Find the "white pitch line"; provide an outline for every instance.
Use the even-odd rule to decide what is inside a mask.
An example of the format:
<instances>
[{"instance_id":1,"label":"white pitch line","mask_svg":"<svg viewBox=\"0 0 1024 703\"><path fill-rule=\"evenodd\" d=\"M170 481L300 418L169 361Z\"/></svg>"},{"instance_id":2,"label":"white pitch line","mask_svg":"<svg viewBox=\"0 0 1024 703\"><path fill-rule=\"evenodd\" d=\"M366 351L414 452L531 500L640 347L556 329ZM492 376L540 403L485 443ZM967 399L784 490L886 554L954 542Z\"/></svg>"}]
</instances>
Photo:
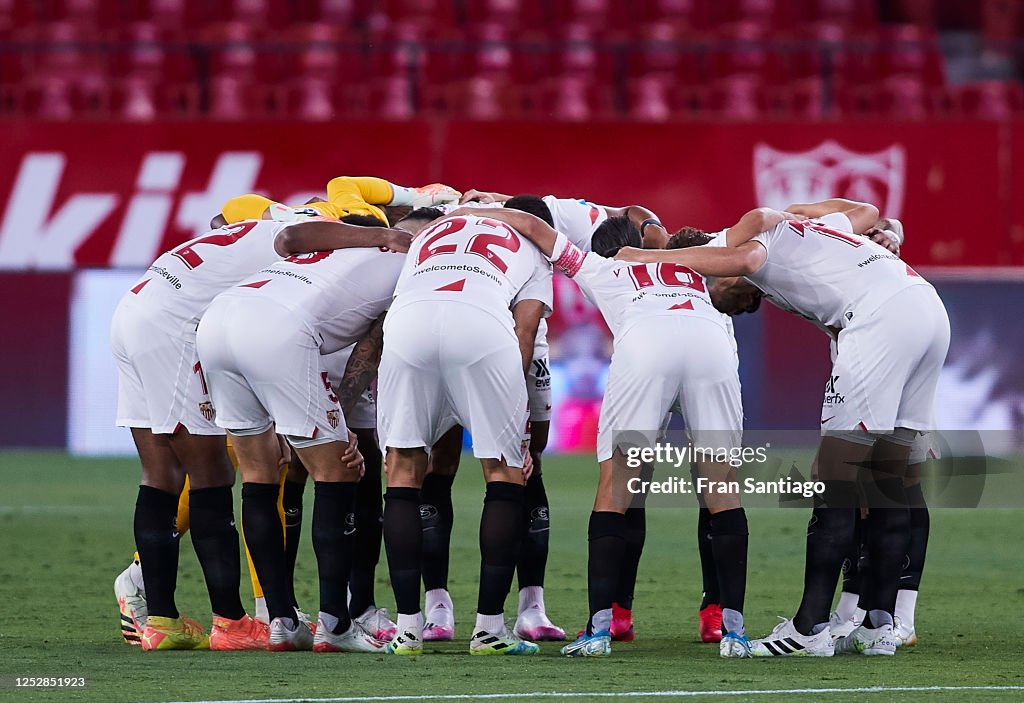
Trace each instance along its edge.
<instances>
[{"instance_id":1,"label":"white pitch line","mask_svg":"<svg viewBox=\"0 0 1024 703\"><path fill-rule=\"evenodd\" d=\"M311 698L272 698L205 701L182 701L174 703L364 703L402 701L448 701L502 699L565 698L641 698L774 695L876 693L915 692L1010 691L1024 691L1024 686L979 685L975 686L889 686L849 688L820 688L708 691L682 690L615 692L542 692L520 693L458 694L370 696Z\"/></svg>"}]
</instances>

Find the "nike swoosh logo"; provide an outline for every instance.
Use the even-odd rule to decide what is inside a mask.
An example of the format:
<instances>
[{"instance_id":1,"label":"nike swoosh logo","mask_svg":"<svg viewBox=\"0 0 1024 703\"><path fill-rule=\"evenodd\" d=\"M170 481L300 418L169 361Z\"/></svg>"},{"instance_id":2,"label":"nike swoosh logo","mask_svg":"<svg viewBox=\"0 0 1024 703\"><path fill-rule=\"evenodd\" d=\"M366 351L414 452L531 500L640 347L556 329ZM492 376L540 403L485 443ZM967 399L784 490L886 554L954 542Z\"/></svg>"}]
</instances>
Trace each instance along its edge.
<instances>
[{"instance_id":1,"label":"nike swoosh logo","mask_svg":"<svg viewBox=\"0 0 1024 703\"><path fill-rule=\"evenodd\" d=\"M823 425L835 418L837 416L832 416L828 418L821 420L821 424Z\"/></svg>"}]
</instances>

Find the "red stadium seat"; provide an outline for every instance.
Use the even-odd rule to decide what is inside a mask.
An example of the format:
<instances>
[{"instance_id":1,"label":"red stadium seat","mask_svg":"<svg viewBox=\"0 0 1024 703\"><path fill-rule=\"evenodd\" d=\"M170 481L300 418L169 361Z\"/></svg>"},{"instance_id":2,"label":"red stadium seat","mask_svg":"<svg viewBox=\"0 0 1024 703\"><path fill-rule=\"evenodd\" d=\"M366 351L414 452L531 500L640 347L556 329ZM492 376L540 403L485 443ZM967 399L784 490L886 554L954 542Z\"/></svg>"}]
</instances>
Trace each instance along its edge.
<instances>
[{"instance_id":1,"label":"red stadium seat","mask_svg":"<svg viewBox=\"0 0 1024 703\"><path fill-rule=\"evenodd\" d=\"M115 93L113 105L114 114L120 119L133 122L146 122L153 121L158 116L157 99L154 84L145 78L136 76L125 79Z\"/></svg>"},{"instance_id":2,"label":"red stadium seat","mask_svg":"<svg viewBox=\"0 0 1024 703\"><path fill-rule=\"evenodd\" d=\"M915 120L924 119L930 116L932 111L932 106L928 88L925 82L915 75L889 76L880 87L878 104L881 113L890 118L897 120Z\"/></svg>"},{"instance_id":3,"label":"red stadium seat","mask_svg":"<svg viewBox=\"0 0 1024 703\"><path fill-rule=\"evenodd\" d=\"M539 28L547 26L551 20L550 5L543 0L475 0L465 3L466 19L469 24L494 23L501 24L511 29L532 27Z\"/></svg>"},{"instance_id":4,"label":"red stadium seat","mask_svg":"<svg viewBox=\"0 0 1024 703\"><path fill-rule=\"evenodd\" d=\"M560 26L550 37L550 47L554 54L551 64L555 73L590 79L597 77L608 79L614 76L614 60L607 51L603 51L599 35L588 25L575 23Z\"/></svg>"},{"instance_id":5,"label":"red stadium seat","mask_svg":"<svg viewBox=\"0 0 1024 703\"><path fill-rule=\"evenodd\" d=\"M571 76L561 76L547 80L539 89L539 99L534 106L534 116L543 119L551 119L568 122L582 122L597 118L610 116L613 112L610 101L602 88L595 83Z\"/></svg>"},{"instance_id":6,"label":"red stadium seat","mask_svg":"<svg viewBox=\"0 0 1024 703\"><path fill-rule=\"evenodd\" d=\"M1009 119L1024 112L1024 89L1018 81L980 81L961 86L958 90L957 104L960 112L966 116L977 119L998 120Z\"/></svg>"},{"instance_id":7,"label":"red stadium seat","mask_svg":"<svg viewBox=\"0 0 1024 703\"><path fill-rule=\"evenodd\" d=\"M808 3L804 0L797 0L797 4L805 7L805 12L809 10L814 15L806 19L835 22L846 24L853 28L870 29L877 25L878 21L876 6L876 0L812 0ZM811 5L811 9L805 6Z\"/></svg>"},{"instance_id":8,"label":"red stadium seat","mask_svg":"<svg viewBox=\"0 0 1024 703\"><path fill-rule=\"evenodd\" d=\"M890 19L904 23L933 27L937 25L939 16L938 0L896 0L883 9L888 10Z\"/></svg>"},{"instance_id":9,"label":"red stadium seat","mask_svg":"<svg viewBox=\"0 0 1024 703\"><path fill-rule=\"evenodd\" d=\"M659 122L668 120L672 115L671 89L667 81L655 75L650 75L641 77L630 82L627 109L628 116L633 120L649 122Z\"/></svg>"},{"instance_id":10,"label":"red stadium seat","mask_svg":"<svg viewBox=\"0 0 1024 703\"><path fill-rule=\"evenodd\" d=\"M781 0L720 0L714 4L712 12L712 19L718 24L751 23L756 24L767 30L775 26L783 25L781 14L783 9Z\"/></svg>"},{"instance_id":11,"label":"red stadium seat","mask_svg":"<svg viewBox=\"0 0 1024 703\"><path fill-rule=\"evenodd\" d=\"M738 120L755 120L761 115L760 92L761 79L757 76L737 74L717 81L712 85L709 92L708 107L712 113L722 118Z\"/></svg>"},{"instance_id":12,"label":"red stadium seat","mask_svg":"<svg viewBox=\"0 0 1024 703\"><path fill-rule=\"evenodd\" d=\"M344 29L324 22L293 25L287 33L288 46L281 54L283 79L287 81L298 80L306 76L325 78L333 77L339 69L345 71L340 75L355 77L364 75L366 71L362 53L357 44L345 33Z\"/></svg>"},{"instance_id":13,"label":"red stadium seat","mask_svg":"<svg viewBox=\"0 0 1024 703\"><path fill-rule=\"evenodd\" d=\"M767 46L768 36L766 27L750 21L725 27L718 35L710 56L711 77L720 78L736 74L748 74L763 75L767 74L769 65L769 52Z\"/></svg>"},{"instance_id":14,"label":"red stadium seat","mask_svg":"<svg viewBox=\"0 0 1024 703\"><path fill-rule=\"evenodd\" d=\"M648 22L672 25L678 30L693 29L699 29L707 27L711 21L711 6L715 0L647 0L643 13L643 19Z\"/></svg>"},{"instance_id":15,"label":"red stadium seat","mask_svg":"<svg viewBox=\"0 0 1024 703\"><path fill-rule=\"evenodd\" d=\"M445 87L440 98L432 107L441 114L461 118L485 121L520 117L522 113L518 90L505 80L477 76Z\"/></svg>"},{"instance_id":16,"label":"red stadium seat","mask_svg":"<svg viewBox=\"0 0 1024 703\"><path fill-rule=\"evenodd\" d=\"M243 22L233 21L211 25L204 30L203 37L208 44L210 67L211 74L215 76L221 75L233 77L252 74L257 66L257 54L252 43L256 38L256 34L252 26Z\"/></svg>"},{"instance_id":17,"label":"red stadium seat","mask_svg":"<svg viewBox=\"0 0 1024 703\"><path fill-rule=\"evenodd\" d=\"M897 75L914 74L931 85L941 85L944 81L944 72L936 34L934 30L913 25L895 25L884 28L880 44L880 67L883 75Z\"/></svg>"},{"instance_id":18,"label":"red stadium seat","mask_svg":"<svg viewBox=\"0 0 1024 703\"><path fill-rule=\"evenodd\" d=\"M329 121L336 116L335 96L330 80L326 76L321 78L315 77L308 77L294 83L290 86L289 107L289 115L293 118L303 121Z\"/></svg>"},{"instance_id":19,"label":"red stadium seat","mask_svg":"<svg viewBox=\"0 0 1024 703\"><path fill-rule=\"evenodd\" d=\"M28 108L35 118L45 120L55 120L66 121L71 119L74 115L72 104L72 79L51 75L40 79L29 89Z\"/></svg>"},{"instance_id":20,"label":"red stadium seat","mask_svg":"<svg viewBox=\"0 0 1024 703\"><path fill-rule=\"evenodd\" d=\"M397 75L375 79L369 89L369 108L370 114L379 119L392 120L407 120L415 116L416 106L415 86L405 75Z\"/></svg>"},{"instance_id":21,"label":"red stadium seat","mask_svg":"<svg viewBox=\"0 0 1024 703\"><path fill-rule=\"evenodd\" d=\"M628 59L629 72L631 76L661 75L666 77L674 77L685 84L692 85L701 81L703 77L700 64L700 56L690 43L683 43L683 36L676 26L666 23L652 23L639 26L629 46Z\"/></svg>"},{"instance_id":22,"label":"red stadium seat","mask_svg":"<svg viewBox=\"0 0 1024 703\"><path fill-rule=\"evenodd\" d=\"M982 33L987 43L994 45L999 45L1007 43L1020 36L1024 19L1024 5L1016 0L983 0L981 4L982 10Z\"/></svg>"}]
</instances>

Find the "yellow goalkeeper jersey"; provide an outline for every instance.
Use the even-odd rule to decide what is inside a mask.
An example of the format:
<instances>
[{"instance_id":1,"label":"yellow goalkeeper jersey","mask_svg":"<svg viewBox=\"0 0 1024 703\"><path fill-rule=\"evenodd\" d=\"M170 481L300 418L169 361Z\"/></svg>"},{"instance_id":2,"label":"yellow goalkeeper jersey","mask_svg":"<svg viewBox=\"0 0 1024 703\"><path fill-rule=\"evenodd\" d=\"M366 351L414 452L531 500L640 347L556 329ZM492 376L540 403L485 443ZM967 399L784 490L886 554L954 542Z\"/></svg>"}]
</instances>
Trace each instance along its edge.
<instances>
[{"instance_id":1,"label":"yellow goalkeeper jersey","mask_svg":"<svg viewBox=\"0 0 1024 703\"><path fill-rule=\"evenodd\" d=\"M307 204L291 205L297 208L309 207L317 210L322 216L337 219L352 214L373 216L382 221L385 225L389 224L384 211L377 205L385 205L392 201L393 195L391 184L383 179L372 177L356 177L343 176L332 179L327 185L327 201ZM228 200L223 206L221 212L227 222L232 223L249 219L261 219L266 209L275 202L261 195L245 194Z\"/></svg>"}]
</instances>

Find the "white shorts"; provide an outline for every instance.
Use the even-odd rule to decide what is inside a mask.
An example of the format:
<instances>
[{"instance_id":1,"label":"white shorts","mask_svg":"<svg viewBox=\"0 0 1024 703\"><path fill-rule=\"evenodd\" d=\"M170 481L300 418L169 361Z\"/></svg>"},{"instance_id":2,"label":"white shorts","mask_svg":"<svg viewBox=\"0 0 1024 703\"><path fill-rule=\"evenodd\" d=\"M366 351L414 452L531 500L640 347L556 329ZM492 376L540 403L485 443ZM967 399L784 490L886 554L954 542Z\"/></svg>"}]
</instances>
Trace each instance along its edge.
<instances>
[{"instance_id":1,"label":"white shorts","mask_svg":"<svg viewBox=\"0 0 1024 703\"><path fill-rule=\"evenodd\" d=\"M455 424L462 424L472 434L474 455L478 458L505 459L510 467L522 467L527 416L527 394L518 342L512 330L486 311L454 301L424 301L410 303L388 313L384 326L384 348L379 371L378 394L378 429L382 447L407 448L430 447Z\"/></svg>"},{"instance_id":2,"label":"white shorts","mask_svg":"<svg viewBox=\"0 0 1024 703\"><path fill-rule=\"evenodd\" d=\"M551 396L551 377L549 365L549 348L547 338L547 326L546 321L542 319L538 329L534 347L533 358L527 376L527 381L529 408L529 415L531 422L550 422L552 407Z\"/></svg>"},{"instance_id":3,"label":"white shorts","mask_svg":"<svg viewBox=\"0 0 1024 703\"><path fill-rule=\"evenodd\" d=\"M840 332L836 343L832 370L826 385L821 418L822 433L839 433L859 430L874 433L890 433L897 427L923 431L935 430L934 409L936 387L949 345L950 334L949 323L944 306L933 288L921 285L903 289L873 314L853 319L852 324Z\"/></svg>"},{"instance_id":4,"label":"white shorts","mask_svg":"<svg viewBox=\"0 0 1024 703\"><path fill-rule=\"evenodd\" d=\"M677 408L684 418L693 444L697 447L731 450L742 445L742 404L737 359L730 336L721 326L709 320L691 317L670 317L660 316L639 321L615 342L598 430L597 457L599 461L611 459L615 446L653 446L671 409Z\"/></svg>"},{"instance_id":5,"label":"white shorts","mask_svg":"<svg viewBox=\"0 0 1024 703\"><path fill-rule=\"evenodd\" d=\"M197 347L217 413L216 424L235 434L251 434L264 431L276 423L276 432L301 445L333 441L347 441L348 437L345 419L322 362L318 343L311 329L291 311L272 302L234 297L221 297L214 300L200 323L197 335Z\"/></svg>"},{"instance_id":6,"label":"white shorts","mask_svg":"<svg viewBox=\"0 0 1024 703\"><path fill-rule=\"evenodd\" d=\"M347 426L352 429L376 429L376 401L373 382L369 387L361 394L352 410L345 417ZM336 392L344 374L349 359L356 345L350 346L329 354L322 355L321 360L327 372L331 383Z\"/></svg>"},{"instance_id":7,"label":"white shorts","mask_svg":"<svg viewBox=\"0 0 1024 703\"><path fill-rule=\"evenodd\" d=\"M224 431L214 423L214 412L196 355L194 323L182 322L172 323L127 294L118 305L111 324L110 345L118 367L118 396L116 425L125 427L148 428L156 434L172 434L182 427L197 435L223 435Z\"/></svg>"}]
</instances>

